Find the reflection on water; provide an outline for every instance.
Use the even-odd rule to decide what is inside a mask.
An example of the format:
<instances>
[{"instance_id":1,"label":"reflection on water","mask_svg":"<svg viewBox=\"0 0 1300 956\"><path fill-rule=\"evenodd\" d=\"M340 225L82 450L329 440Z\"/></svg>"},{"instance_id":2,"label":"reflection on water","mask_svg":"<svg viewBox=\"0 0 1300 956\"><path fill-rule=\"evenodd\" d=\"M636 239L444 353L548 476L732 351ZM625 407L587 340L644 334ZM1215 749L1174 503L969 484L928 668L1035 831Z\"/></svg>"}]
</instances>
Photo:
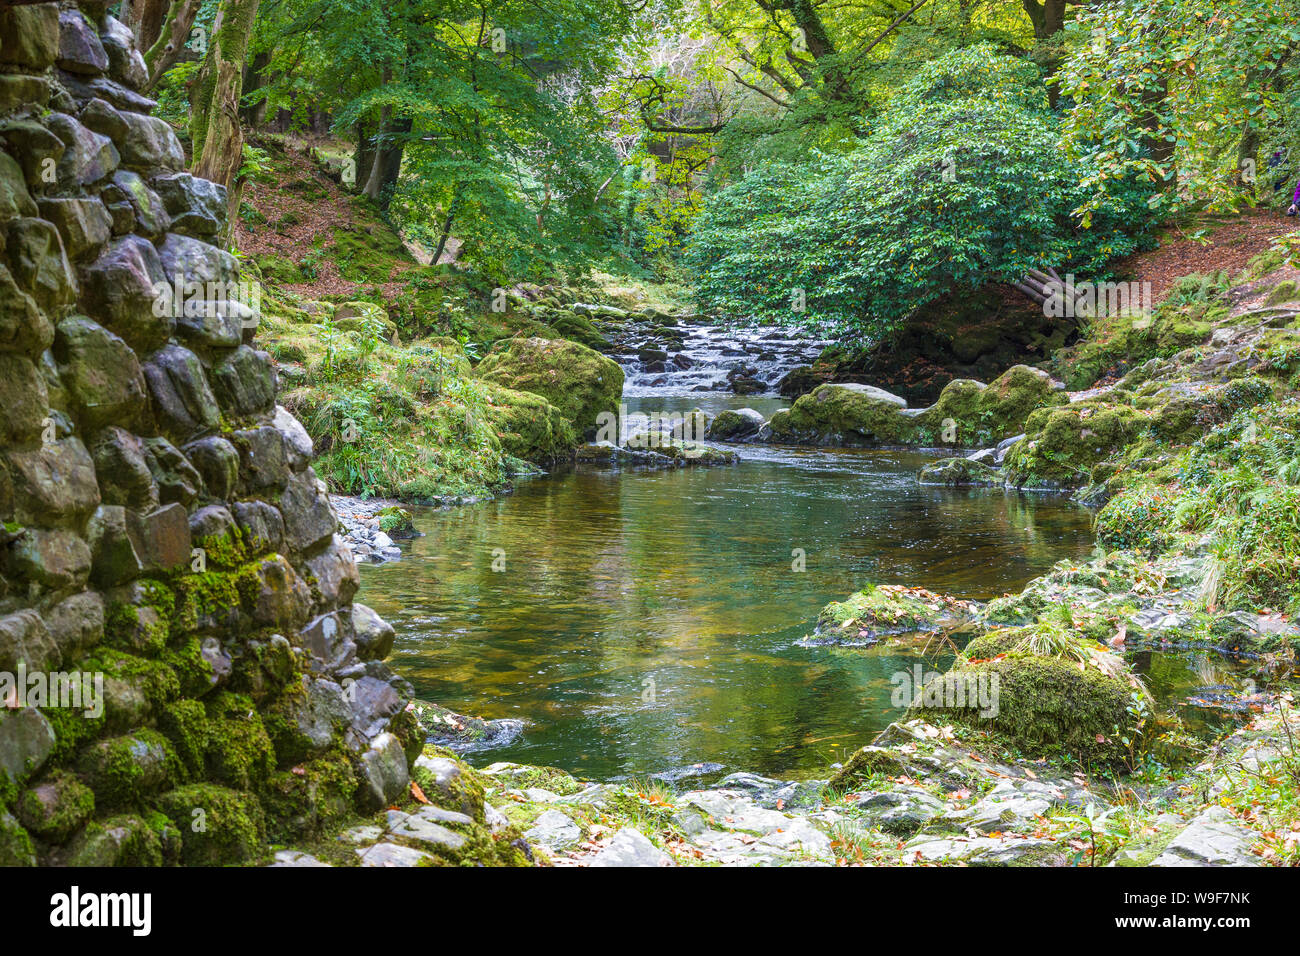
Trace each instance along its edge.
<instances>
[{"instance_id":1,"label":"reflection on water","mask_svg":"<svg viewBox=\"0 0 1300 956\"><path fill-rule=\"evenodd\" d=\"M1084 558L1091 549L1090 513L1059 498L990 490L920 488L914 473L927 456L913 452L746 448L738 466L658 472L578 470L521 483L513 496L452 511L417 513L417 524L428 536L411 542L401 563L364 568L361 597L398 629L393 665L414 682L420 696L478 716L522 718L529 724L523 736L507 748L476 755L478 761L507 760L554 765L597 778L660 772L704 761L718 761L728 769L792 775L820 772L893 720L890 676L916 662L903 651L797 647L826 601L842 598L869 581L913 584L967 598L988 598L1018 588L1062 557ZM802 551L806 571L791 570Z\"/></svg>"}]
</instances>

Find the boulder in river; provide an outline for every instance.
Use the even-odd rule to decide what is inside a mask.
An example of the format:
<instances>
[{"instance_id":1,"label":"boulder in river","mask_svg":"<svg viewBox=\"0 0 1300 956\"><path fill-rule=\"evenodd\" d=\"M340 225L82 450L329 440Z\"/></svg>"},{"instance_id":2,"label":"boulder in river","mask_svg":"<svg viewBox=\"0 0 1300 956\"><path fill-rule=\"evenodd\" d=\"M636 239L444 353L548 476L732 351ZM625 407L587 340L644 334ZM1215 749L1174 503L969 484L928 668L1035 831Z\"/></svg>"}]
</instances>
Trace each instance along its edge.
<instances>
[{"instance_id":1,"label":"boulder in river","mask_svg":"<svg viewBox=\"0 0 1300 956\"><path fill-rule=\"evenodd\" d=\"M1002 485L1002 478L998 471L981 462L967 458L947 458L927 465L919 470L918 479L921 484L928 485L988 487Z\"/></svg>"},{"instance_id":2,"label":"boulder in river","mask_svg":"<svg viewBox=\"0 0 1300 956\"><path fill-rule=\"evenodd\" d=\"M906 406L905 400L870 386L851 384L826 384L799 398L790 409L774 414L769 424L772 441L837 446L870 446L908 443L916 433L915 421L902 413Z\"/></svg>"},{"instance_id":3,"label":"boulder in river","mask_svg":"<svg viewBox=\"0 0 1300 956\"><path fill-rule=\"evenodd\" d=\"M709 427L708 434L709 439L724 441L736 441L756 434L764 423L763 415L750 407L737 410L726 410L718 414Z\"/></svg>"}]
</instances>

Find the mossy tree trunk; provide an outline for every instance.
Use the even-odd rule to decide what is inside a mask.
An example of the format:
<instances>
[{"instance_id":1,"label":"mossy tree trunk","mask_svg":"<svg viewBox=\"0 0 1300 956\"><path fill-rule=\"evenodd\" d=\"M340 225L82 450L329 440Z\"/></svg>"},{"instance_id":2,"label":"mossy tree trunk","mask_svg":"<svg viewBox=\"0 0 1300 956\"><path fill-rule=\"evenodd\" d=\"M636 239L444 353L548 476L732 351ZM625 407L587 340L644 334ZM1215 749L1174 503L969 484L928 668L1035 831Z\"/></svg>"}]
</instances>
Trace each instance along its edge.
<instances>
[{"instance_id":1,"label":"mossy tree trunk","mask_svg":"<svg viewBox=\"0 0 1300 956\"><path fill-rule=\"evenodd\" d=\"M165 15L160 18L156 32L146 41L146 30L153 29L147 21L142 21L137 32L140 49L145 50L144 57L148 75L146 90L150 90L157 85L163 74L175 64L186 44L190 39L196 17L202 5L202 0L171 0Z\"/></svg>"},{"instance_id":2,"label":"mossy tree trunk","mask_svg":"<svg viewBox=\"0 0 1300 956\"><path fill-rule=\"evenodd\" d=\"M192 172L229 188L231 206L229 219L233 223L237 215L240 190L236 183L241 166L244 139L240 121L240 101L247 50L260 0L221 0L214 22L206 57L190 88L191 117L190 130L193 147Z\"/></svg>"}]
</instances>

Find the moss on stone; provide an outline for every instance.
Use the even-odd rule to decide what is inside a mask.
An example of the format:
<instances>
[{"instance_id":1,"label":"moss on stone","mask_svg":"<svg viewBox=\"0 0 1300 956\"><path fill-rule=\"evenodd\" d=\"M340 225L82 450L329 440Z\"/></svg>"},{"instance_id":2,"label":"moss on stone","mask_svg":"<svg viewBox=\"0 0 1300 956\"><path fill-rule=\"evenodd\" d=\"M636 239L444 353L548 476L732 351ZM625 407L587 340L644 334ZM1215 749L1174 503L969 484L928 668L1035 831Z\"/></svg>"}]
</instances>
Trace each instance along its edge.
<instances>
[{"instance_id":1,"label":"moss on stone","mask_svg":"<svg viewBox=\"0 0 1300 956\"><path fill-rule=\"evenodd\" d=\"M262 802L265 812L268 838L274 843L320 834L335 828L350 817L358 783L350 755L342 749L335 749L313 757L309 762L271 774L262 793Z\"/></svg>"},{"instance_id":2,"label":"moss on stone","mask_svg":"<svg viewBox=\"0 0 1300 956\"><path fill-rule=\"evenodd\" d=\"M540 395L558 409L579 435L595 433L600 414L616 415L622 394L624 372L614 361L579 343L533 337L511 340L506 347L489 355L479 364L476 373L481 380L511 389Z\"/></svg>"},{"instance_id":3,"label":"moss on stone","mask_svg":"<svg viewBox=\"0 0 1300 956\"><path fill-rule=\"evenodd\" d=\"M258 712L251 699L246 696L222 691L210 697L205 703L207 722L207 746L205 752L206 779L225 784L237 790L260 790L275 767L275 752Z\"/></svg>"},{"instance_id":4,"label":"moss on stone","mask_svg":"<svg viewBox=\"0 0 1300 956\"><path fill-rule=\"evenodd\" d=\"M1031 414L1026 425L1026 438L1011 447L1004 464L1009 482L1018 487L1045 487L1068 488L1081 487L1089 482L1093 467L1127 444L1148 424L1148 418L1135 408L1095 400L1079 402L1064 406L1039 409Z\"/></svg>"},{"instance_id":5,"label":"moss on stone","mask_svg":"<svg viewBox=\"0 0 1300 956\"><path fill-rule=\"evenodd\" d=\"M139 804L150 794L184 779L184 767L164 736L156 730L144 729L132 734L100 741L83 751L77 762L78 771L94 792L97 807L108 808Z\"/></svg>"},{"instance_id":6,"label":"moss on stone","mask_svg":"<svg viewBox=\"0 0 1300 956\"><path fill-rule=\"evenodd\" d=\"M197 783L175 789L160 795L157 802L159 810L180 830L182 842L182 861L187 865L204 866L255 863L267 855L265 820L262 807L254 796L209 783Z\"/></svg>"},{"instance_id":7,"label":"moss on stone","mask_svg":"<svg viewBox=\"0 0 1300 956\"><path fill-rule=\"evenodd\" d=\"M1006 632L977 639L966 650L966 659L958 663L945 679L982 679L990 689L996 678L995 715L981 715L980 707L968 695L965 707L940 704L943 720L954 720L1001 734L1030 757L1070 756L1086 764L1121 765L1128 754L1118 738L1122 734L1134 735L1129 709L1136 691L1130 681L1069 657L1043 656L1015 650L1024 634ZM930 709L923 703L916 708L923 713ZM990 659L981 656L996 651Z\"/></svg>"},{"instance_id":8,"label":"moss on stone","mask_svg":"<svg viewBox=\"0 0 1300 956\"><path fill-rule=\"evenodd\" d=\"M898 403L877 397L878 391L850 385L825 384L796 400L791 408L774 414L769 423L774 441L785 442L868 447L911 443L916 434L916 421L904 415Z\"/></svg>"},{"instance_id":9,"label":"moss on stone","mask_svg":"<svg viewBox=\"0 0 1300 956\"><path fill-rule=\"evenodd\" d=\"M15 807L15 812L23 826L42 840L53 843L63 843L77 831L95 812L94 793L73 774L64 770L57 770L21 795Z\"/></svg>"},{"instance_id":10,"label":"moss on stone","mask_svg":"<svg viewBox=\"0 0 1300 956\"><path fill-rule=\"evenodd\" d=\"M192 778L198 778L203 775L205 767L204 758L207 751L209 730L206 712L202 702L183 698L161 708L158 717L159 728L172 745L178 757Z\"/></svg>"},{"instance_id":11,"label":"moss on stone","mask_svg":"<svg viewBox=\"0 0 1300 956\"><path fill-rule=\"evenodd\" d=\"M485 411L503 451L512 456L527 461L542 464L569 457L578 441L574 426L561 410L539 395L494 384L490 382L484 382L487 401Z\"/></svg>"}]
</instances>

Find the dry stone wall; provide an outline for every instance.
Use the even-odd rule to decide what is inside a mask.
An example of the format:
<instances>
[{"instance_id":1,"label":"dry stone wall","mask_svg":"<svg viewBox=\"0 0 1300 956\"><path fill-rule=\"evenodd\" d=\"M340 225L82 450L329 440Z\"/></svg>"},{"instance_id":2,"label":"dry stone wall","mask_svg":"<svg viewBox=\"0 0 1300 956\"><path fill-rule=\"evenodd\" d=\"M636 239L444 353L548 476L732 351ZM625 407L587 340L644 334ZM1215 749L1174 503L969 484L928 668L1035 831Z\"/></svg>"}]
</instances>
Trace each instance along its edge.
<instances>
[{"instance_id":1,"label":"dry stone wall","mask_svg":"<svg viewBox=\"0 0 1300 956\"><path fill-rule=\"evenodd\" d=\"M383 663L393 632L373 611L353 603L359 575L326 494L311 467L312 443L301 425L276 403L275 368L255 342L256 320L236 258L217 245L226 225L226 190L187 173L181 142L140 91L145 67L128 29L94 2L0 6L0 572L0 864L211 864L262 860L268 842L305 838L358 810L377 809L403 793L423 740L406 704L410 688Z\"/></svg>"}]
</instances>

